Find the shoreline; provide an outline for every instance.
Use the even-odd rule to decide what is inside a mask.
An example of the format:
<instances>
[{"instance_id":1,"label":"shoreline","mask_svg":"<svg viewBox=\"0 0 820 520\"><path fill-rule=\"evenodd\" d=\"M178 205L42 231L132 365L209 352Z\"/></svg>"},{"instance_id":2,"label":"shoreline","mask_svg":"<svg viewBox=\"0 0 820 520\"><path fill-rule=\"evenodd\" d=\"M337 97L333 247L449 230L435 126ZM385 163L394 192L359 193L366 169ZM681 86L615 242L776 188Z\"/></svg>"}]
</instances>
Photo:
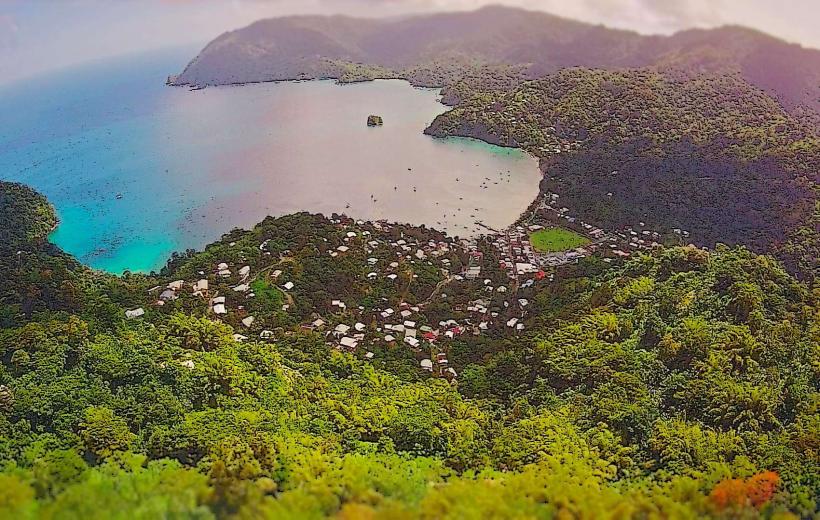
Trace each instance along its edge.
<instances>
[{"instance_id":1,"label":"shoreline","mask_svg":"<svg viewBox=\"0 0 820 520\"><path fill-rule=\"evenodd\" d=\"M335 86L343 86L347 84L366 83L373 83L377 81L398 81L405 82L413 88L428 91L441 90L437 87L417 86L407 78L377 78L348 83L339 82L337 78L277 80L239 83L218 86L229 86L233 87L251 85L263 83L300 83L312 81L333 81ZM465 236L457 230L443 231L434 222L426 223L412 222L396 220L389 220L390 223L419 227L423 226L441 232L454 239L465 239L487 237L488 233L476 232ZM94 267L77 259L88 268L108 273L118 275L127 270L134 273L143 273L148 274L160 271L174 252L179 253L181 249L175 249L170 252L158 263L154 266L140 269L108 270L103 267ZM532 208L536 206L541 196L540 184L543 179L543 172L539 171L538 179L535 187L533 196L526 205L516 215L512 217L504 228L514 225L529 214ZM436 136L428 134L422 129L422 133L436 139L443 140L453 138L459 140L466 140L485 145L523 152L528 156L539 159L527 151L516 147L500 145L481 138L470 136ZM56 222L45 238L53 245L63 250L61 245L52 240L55 233L64 222L59 218L56 208L50 202L55 214ZM276 216L268 214L262 216L247 229L251 229L257 223L269 216L279 217L299 212L290 211ZM215 233L210 240L206 241L202 248L218 240L223 233ZM444 109L444 113L452 108L442 102L440 98L436 98L436 103ZM321 215L326 218L330 218L330 214L326 212L314 212L306 210L311 213ZM436 116L426 122L425 130L430 127ZM363 218L359 220L371 222L379 221ZM182 85L170 84L167 86L186 86ZM538 163L532 166L538 169ZM76 258L75 254L66 252Z\"/></svg>"},{"instance_id":2,"label":"shoreline","mask_svg":"<svg viewBox=\"0 0 820 520\"><path fill-rule=\"evenodd\" d=\"M374 82L377 81L405 81L415 88L434 90L446 89L447 85L426 85L415 83L409 78L396 75L382 77L344 81L339 77L330 76L310 78L292 78L261 80L242 81L222 83L204 83L206 84L182 82L183 83L172 82L169 75L165 83L166 86L177 88L183 88L188 87L200 90L209 88L226 87L239 87L249 85L287 83L298 83L316 81L333 81L340 86ZM446 106L452 106L443 103Z\"/></svg>"}]
</instances>

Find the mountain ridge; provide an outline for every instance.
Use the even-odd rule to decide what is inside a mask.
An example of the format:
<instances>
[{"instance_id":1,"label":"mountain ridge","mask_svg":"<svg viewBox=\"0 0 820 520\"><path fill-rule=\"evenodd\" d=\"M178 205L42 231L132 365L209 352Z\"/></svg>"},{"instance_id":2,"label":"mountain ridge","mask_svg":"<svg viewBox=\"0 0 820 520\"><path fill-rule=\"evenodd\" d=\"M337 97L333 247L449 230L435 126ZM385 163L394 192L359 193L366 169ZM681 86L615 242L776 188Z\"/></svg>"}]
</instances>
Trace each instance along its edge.
<instances>
[{"instance_id":1,"label":"mountain ridge","mask_svg":"<svg viewBox=\"0 0 820 520\"><path fill-rule=\"evenodd\" d=\"M804 105L820 110L820 50L789 43L757 30L733 25L709 29L688 29L668 36L650 35L572 20L544 12L499 6L488 6L474 11L418 15L390 19L303 15L260 20L244 28L224 33L212 41L189 63L181 74L169 77L169 84L201 86L301 79L344 79L340 64L354 64L391 69L385 76L403 78L419 86L444 87L471 71L487 66L524 66L520 79L534 79L566 67L581 66L611 69L674 65L692 70L721 68L737 70L751 83L778 96L788 108ZM417 70L444 67L444 62L454 69L431 79L420 74Z\"/></svg>"}]
</instances>

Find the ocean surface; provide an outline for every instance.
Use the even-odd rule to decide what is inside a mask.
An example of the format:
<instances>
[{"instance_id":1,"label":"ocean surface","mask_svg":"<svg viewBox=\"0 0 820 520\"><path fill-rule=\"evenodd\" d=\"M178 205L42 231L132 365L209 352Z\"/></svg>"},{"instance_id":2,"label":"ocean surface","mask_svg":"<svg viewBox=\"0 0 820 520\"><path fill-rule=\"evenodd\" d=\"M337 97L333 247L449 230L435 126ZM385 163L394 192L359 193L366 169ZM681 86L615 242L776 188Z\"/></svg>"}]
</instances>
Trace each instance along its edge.
<instances>
[{"instance_id":1,"label":"ocean surface","mask_svg":"<svg viewBox=\"0 0 820 520\"><path fill-rule=\"evenodd\" d=\"M464 139L435 139L421 133L435 116L445 111L434 90L414 88L404 81L382 81L339 86L330 81L272 83L193 90L164 86L166 75L180 71L196 50L180 49L93 63L0 88L0 179L24 182L45 194L56 207L61 222L50 240L92 267L112 272L156 270L164 265L171 252L203 247L234 227L250 227L264 218L300 211L346 214L358 218L426 224L462 237L481 233L476 220L498 229L512 223L536 196L540 174L535 160L522 152ZM365 121L370 113L384 117L384 127L368 128Z\"/></svg>"}]
</instances>

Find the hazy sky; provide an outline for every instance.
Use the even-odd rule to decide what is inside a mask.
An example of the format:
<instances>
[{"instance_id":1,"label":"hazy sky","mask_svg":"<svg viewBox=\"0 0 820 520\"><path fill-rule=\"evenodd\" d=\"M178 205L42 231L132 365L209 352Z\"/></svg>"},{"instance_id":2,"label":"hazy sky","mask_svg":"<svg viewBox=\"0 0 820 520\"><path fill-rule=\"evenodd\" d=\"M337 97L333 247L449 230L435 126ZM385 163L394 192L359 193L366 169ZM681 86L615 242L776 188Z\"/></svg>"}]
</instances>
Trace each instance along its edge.
<instances>
[{"instance_id":1,"label":"hazy sky","mask_svg":"<svg viewBox=\"0 0 820 520\"><path fill-rule=\"evenodd\" d=\"M241 27L259 18L298 13L341 13L360 16L379 16L431 11L472 9L489 3L513 5L542 10L570 18L648 33L669 33L689 27L708 27L726 24L740 24L756 28L790 41L820 49L820 0L0 0L0 84L55 68L114 55L185 44L203 44L224 31Z\"/></svg>"}]
</instances>

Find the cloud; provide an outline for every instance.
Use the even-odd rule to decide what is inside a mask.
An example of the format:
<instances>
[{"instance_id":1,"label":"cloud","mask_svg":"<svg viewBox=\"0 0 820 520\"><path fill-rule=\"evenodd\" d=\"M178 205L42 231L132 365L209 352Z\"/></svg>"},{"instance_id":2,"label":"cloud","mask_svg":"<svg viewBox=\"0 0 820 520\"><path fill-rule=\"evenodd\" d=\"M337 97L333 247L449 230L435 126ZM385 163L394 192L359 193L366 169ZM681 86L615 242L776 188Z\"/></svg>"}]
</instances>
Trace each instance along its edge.
<instances>
[{"instance_id":1,"label":"cloud","mask_svg":"<svg viewBox=\"0 0 820 520\"><path fill-rule=\"evenodd\" d=\"M19 27L12 16L0 14L0 50L13 48L17 46L18 40Z\"/></svg>"},{"instance_id":2,"label":"cloud","mask_svg":"<svg viewBox=\"0 0 820 520\"><path fill-rule=\"evenodd\" d=\"M680 28L697 27L705 25L719 25L726 22L721 12L720 6L723 2L719 0L690 0L683 2L671 2L660 0L639 0L639 7L647 12L655 14L657 18L668 25Z\"/></svg>"}]
</instances>

